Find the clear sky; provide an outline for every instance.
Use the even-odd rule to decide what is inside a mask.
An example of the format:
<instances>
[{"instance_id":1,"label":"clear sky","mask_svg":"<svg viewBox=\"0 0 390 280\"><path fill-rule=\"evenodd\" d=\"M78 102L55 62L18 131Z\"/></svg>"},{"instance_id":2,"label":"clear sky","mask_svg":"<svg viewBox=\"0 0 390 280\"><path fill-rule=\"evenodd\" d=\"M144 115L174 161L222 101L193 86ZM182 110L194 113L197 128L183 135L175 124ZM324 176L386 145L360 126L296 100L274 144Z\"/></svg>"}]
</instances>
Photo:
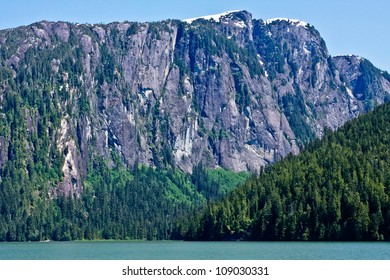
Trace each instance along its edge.
<instances>
[{"instance_id":1,"label":"clear sky","mask_svg":"<svg viewBox=\"0 0 390 280\"><path fill-rule=\"evenodd\" d=\"M182 19L220 13L233 10L247 10L257 19L266 19L278 17L284 17L303 20L315 26L319 31L325 40L331 55L348 54L355 54L369 59L374 65L383 70L390 72L390 0L198 0L194 1L178 0L43 0L1 0L0 29L10 28L28 24L42 20L59 21L65 21L77 23L107 23L115 21L156 21L166 19Z\"/></svg>"}]
</instances>

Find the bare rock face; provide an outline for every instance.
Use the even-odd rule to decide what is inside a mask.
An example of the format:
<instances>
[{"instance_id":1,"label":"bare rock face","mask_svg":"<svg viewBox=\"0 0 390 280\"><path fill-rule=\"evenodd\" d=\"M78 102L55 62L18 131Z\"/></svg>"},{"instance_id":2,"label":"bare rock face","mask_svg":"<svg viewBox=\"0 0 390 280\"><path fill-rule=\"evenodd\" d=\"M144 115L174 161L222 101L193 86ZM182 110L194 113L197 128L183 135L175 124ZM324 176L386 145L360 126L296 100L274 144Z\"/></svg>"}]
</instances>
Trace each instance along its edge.
<instances>
[{"instance_id":1,"label":"bare rock face","mask_svg":"<svg viewBox=\"0 0 390 280\"><path fill-rule=\"evenodd\" d=\"M174 166L190 173L194 165L201 163L210 167L222 167L237 171L246 170L255 171L291 153L296 155L308 140L321 136L326 126L335 130L348 120L390 99L390 79L388 74L377 69L366 60L355 56L330 57L325 42L314 27L301 21L285 19L255 20L247 11L237 11L216 16L182 21L173 20L156 23L113 23L105 25L75 25L67 23L42 22L12 30L0 31L0 49L8 50L1 63L4 80L0 86L0 102L10 85L7 79L12 75L20 85L22 99L26 92L23 87L46 93L50 106L37 109L38 115L52 108L51 128L47 130L50 140L62 156L63 181L59 188L66 193L80 193L91 159L98 156L104 158L111 166L118 159L129 167L137 163L159 167ZM6 162L10 136L4 132L0 137L0 167Z\"/></svg>"},{"instance_id":2,"label":"bare rock face","mask_svg":"<svg viewBox=\"0 0 390 280\"><path fill-rule=\"evenodd\" d=\"M68 118L62 118L61 121L61 128L58 132L60 136L56 144L59 151L65 156L63 165L61 169L64 175L64 179L60 186L60 190L65 193L75 194L79 194L82 188L81 183L81 176L80 167L83 167L80 164L80 152L77 148L76 143L72 136L71 129Z\"/></svg>"},{"instance_id":3,"label":"bare rock face","mask_svg":"<svg viewBox=\"0 0 390 280\"><path fill-rule=\"evenodd\" d=\"M56 22L58 23L54 24L53 29L54 34L63 42L67 43L69 39L70 33L69 27L67 23L61 22Z\"/></svg>"}]
</instances>

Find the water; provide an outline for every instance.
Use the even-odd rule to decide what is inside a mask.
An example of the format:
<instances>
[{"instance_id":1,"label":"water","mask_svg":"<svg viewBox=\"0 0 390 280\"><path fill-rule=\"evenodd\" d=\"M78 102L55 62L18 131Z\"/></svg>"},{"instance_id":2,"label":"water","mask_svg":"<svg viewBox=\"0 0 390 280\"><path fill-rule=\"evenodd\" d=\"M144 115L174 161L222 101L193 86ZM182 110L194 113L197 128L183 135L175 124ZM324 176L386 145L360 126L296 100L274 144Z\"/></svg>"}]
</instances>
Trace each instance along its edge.
<instances>
[{"instance_id":1,"label":"water","mask_svg":"<svg viewBox=\"0 0 390 280\"><path fill-rule=\"evenodd\" d=\"M193 242L171 241L80 241L78 242L43 242L15 243L0 243L0 260L390 260L390 242Z\"/></svg>"}]
</instances>

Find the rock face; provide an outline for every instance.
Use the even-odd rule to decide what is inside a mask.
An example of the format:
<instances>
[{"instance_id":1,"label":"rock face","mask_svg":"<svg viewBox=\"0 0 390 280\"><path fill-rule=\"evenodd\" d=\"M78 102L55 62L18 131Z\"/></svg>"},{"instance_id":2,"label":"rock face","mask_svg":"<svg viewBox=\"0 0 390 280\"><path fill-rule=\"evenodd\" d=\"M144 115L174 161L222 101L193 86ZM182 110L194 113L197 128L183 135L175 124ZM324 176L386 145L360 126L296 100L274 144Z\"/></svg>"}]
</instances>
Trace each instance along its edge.
<instances>
[{"instance_id":1,"label":"rock face","mask_svg":"<svg viewBox=\"0 0 390 280\"><path fill-rule=\"evenodd\" d=\"M31 131L39 130L39 121L46 112L50 112L48 129L43 131L50 141L49 149L55 149L61 155L63 179L60 190L71 193L80 191L92 156L100 156L113 164L118 159L128 166L138 163L160 167L172 164L189 173L198 162L213 168L219 166L237 171L244 170L254 171L291 153L297 154L305 142L314 137L321 137L325 127L335 129L350 119L390 99L390 79L388 74L377 69L367 60L354 56L331 57L318 31L312 26L300 21L286 19L254 20L247 11L236 11L205 19L200 18L186 21L171 20L157 23L135 23L129 22L93 25L77 25L61 22L41 22L25 27L0 31L1 70L0 83L0 118L7 115L4 96L12 92L22 97L26 122L30 120ZM0 135L0 168L9 159L10 131L4 130ZM44 110L39 107L39 98L48 98ZM35 92L34 100L28 99L29 92Z\"/></svg>"}]
</instances>

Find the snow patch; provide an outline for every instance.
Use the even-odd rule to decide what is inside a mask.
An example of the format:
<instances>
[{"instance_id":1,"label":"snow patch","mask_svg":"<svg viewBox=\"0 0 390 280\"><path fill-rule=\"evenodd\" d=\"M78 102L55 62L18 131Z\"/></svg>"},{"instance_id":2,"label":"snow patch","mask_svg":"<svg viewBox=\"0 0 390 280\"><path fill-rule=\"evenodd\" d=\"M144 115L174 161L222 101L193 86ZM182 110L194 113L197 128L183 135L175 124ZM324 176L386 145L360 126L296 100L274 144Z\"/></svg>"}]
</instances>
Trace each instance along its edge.
<instances>
[{"instance_id":1,"label":"snow patch","mask_svg":"<svg viewBox=\"0 0 390 280\"><path fill-rule=\"evenodd\" d=\"M344 57L355 58L360 61L363 61L364 59L364 58L357 55L351 54L346 54L342 55L338 55L334 57Z\"/></svg>"},{"instance_id":2,"label":"snow patch","mask_svg":"<svg viewBox=\"0 0 390 280\"><path fill-rule=\"evenodd\" d=\"M305 22L297 19L281 18L273 18L264 21L266 25L268 25L278 21L285 21L291 24L293 24L300 27L305 27L305 29L308 25L309 24Z\"/></svg>"},{"instance_id":3,"label":"snow patch","mask_svg":"<svg viewBox=\"0 0 390 280\"><path fill-rule=\"evenodd\" d=\"M240 10L233 10L235 11L230 11L218 14L213 15L209 15L200 17L185 19L183 20L181 20L190 24L195 21L199 19L212 20L217 21L215 22L220 22L221 18L233 13L240 12Z\"/></svg>"},{"instance_id":4,"label":"snow patch","mask_svg":"<svg viewBox=\"0 0 390 280\"><path fill-rule=\"evenodd\" d=\"M246 26L244 22L242 21L240 21L233 24L236 24L234 25L240 28L246 28Z\"/></svg>"},{"instance_id":5,"label":"snow patch","mask_svg":"<svg viewBox=\"0 0 390 280\"><path fill-rule=\"evenodd\" d=\"M263 67L265 75L268 79L269 75L267 71L264 66L264 62L262 60L261 56L258 54L257 53L258 60L261 66Z\"/></svg>"}]
</instances>

